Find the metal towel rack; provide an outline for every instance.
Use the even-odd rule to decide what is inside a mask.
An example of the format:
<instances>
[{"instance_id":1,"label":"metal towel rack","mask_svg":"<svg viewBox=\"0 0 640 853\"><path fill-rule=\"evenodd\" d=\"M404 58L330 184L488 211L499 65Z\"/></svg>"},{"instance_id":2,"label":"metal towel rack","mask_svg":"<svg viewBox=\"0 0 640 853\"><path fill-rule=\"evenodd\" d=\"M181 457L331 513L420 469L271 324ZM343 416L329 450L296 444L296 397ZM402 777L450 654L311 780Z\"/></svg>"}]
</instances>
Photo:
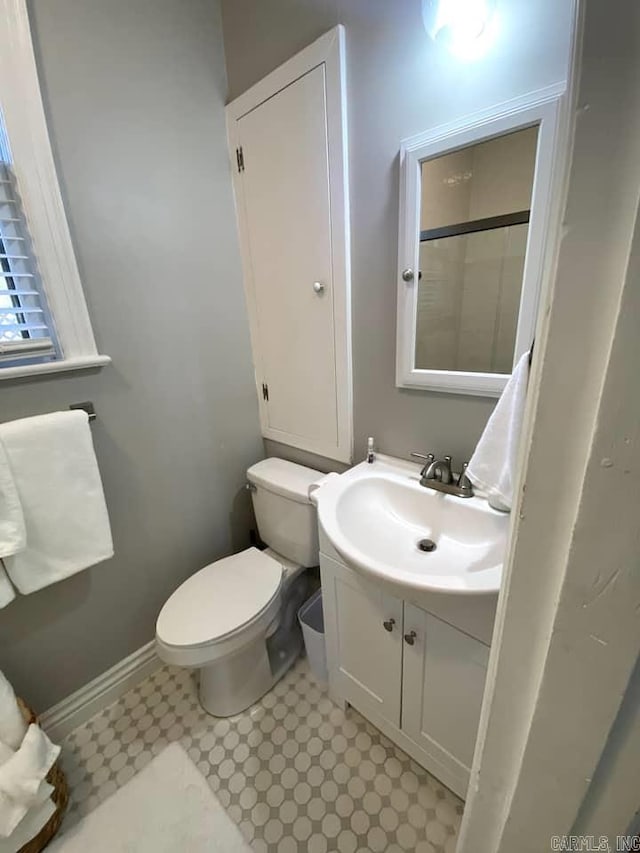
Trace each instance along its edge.
<instances>
[{"instance_id":1,"label":"metal towel rack","mask_svg":"<svg viewBox=\"0 0 640 853\"><path fill-rule=\"evenodd\" d=\"M95 408L93 402L89 401L84 402L76 403L70 405L69 408L71 410L84 410L88 414L88 418L90 423L96 420L97 416L95 412Z\"/></svg>"}]
</instances>

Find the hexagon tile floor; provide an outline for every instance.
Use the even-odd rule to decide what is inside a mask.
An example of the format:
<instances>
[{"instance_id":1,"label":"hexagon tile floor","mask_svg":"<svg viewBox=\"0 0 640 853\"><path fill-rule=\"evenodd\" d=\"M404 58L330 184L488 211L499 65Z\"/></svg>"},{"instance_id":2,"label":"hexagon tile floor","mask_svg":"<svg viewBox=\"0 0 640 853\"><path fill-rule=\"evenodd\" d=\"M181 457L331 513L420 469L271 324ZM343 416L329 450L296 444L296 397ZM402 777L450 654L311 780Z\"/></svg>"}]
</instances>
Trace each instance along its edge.
<instances>
[{"instance_id":1,"label":"hexagon tile floor","mask_svg":"<svg viewBox=\"0 0 640 853\"><path fill-rule=\"evenodd\" d=\"M271 853L383 852L454 853L462 809L461 801L390 742L352 708L345 713L334 705L312 677L304 658L261 701L240 715L222 720L208 716L198 705L193 674L185 670L164 666L116 702L70 734L63 744L63 766L69 777L71 796L68 823L85 814L126 782L171 741L179 741L208 780L212 790L255 850Z\"/></svg>"}]
</instances>

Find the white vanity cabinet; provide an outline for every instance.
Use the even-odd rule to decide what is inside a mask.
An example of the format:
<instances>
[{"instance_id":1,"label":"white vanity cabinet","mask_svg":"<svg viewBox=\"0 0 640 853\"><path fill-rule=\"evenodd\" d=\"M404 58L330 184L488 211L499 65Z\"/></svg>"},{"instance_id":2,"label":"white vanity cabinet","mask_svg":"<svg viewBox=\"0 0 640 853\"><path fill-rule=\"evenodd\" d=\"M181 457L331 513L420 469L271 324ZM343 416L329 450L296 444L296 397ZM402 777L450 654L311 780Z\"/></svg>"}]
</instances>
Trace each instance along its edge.
<instances>
[{"instance_id":1,"label":"white vanity cabinet","mask_svg":"<svg viewBox=\"0 0 640 853\"><path fill-rule=\"evenodd\" d=\"M335 699L349 703L459 796L465 798L476 739L489 653L489 646L437 615L391 594L385 586L367 578L341 563L334 552L331 557L321 553L321 572L330 690ZM491 636L489 625L483 635ZM449 607L445 615L451 619Z\"/></svg>"},{"instance_id":2,"label":"white vanity cabinet","mask_svg":"<svg viewBox=\"0 0 640 853\"><path fill-rule=\"evenodd\" d=\"M404 602L404 634L413 641L413 645L405 642L403 652L402 705L402 730L435 760L444 764L453 758L467 774L472 763L489 656L489 647L422 609Z\"/></svg>"},{"instance_id":3,"label":"white vanity cabinet","mask_svg":"<svg viewBox=\"0 0 640 853\"><path fill-rule=\"evenodd\" d=\"M330 661L332 687L338 695L346 699L364 713L385 719L393 726L400 727L402 687L402 638L403 602L383 591L332 559L323 557L321 562L323 603L328 661Z\"/></svg>"}]
</instances>

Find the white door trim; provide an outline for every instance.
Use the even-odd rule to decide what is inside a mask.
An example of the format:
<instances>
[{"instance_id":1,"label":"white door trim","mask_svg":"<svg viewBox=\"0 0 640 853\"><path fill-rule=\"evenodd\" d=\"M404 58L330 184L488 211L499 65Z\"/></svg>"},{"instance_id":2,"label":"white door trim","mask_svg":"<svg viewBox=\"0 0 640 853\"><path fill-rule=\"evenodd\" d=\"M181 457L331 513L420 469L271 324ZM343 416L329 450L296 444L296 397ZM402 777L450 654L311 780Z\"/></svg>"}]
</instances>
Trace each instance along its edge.
<instances>
[{"instance_id":1,"label":"white door trim","mask_svg":"<svg viewBox=\"0 0 640 853\"><path fill-rule=\"evenodd\" d=\"M350 238L348 176L348 152L346 94L345 31L340 24L322 36L253 86L227 106L227 134L245 284L262 433L265 438L284 443L333 459L348 463L352 461L352 447L353 441L350 270ZM281 431L270 429L267 414L267 403L263 400L258 330L248 242L245 226L246 218L242 211L242 184L236 161L236 151L239 146L237 124L240 118L322 63L325 71L329 162L329 186L331 209L331 227L338 436L337 445L328 445L289 435L284 439Z\"/></svg>"},{"instance_id":2,"label":"white door trim","mask_svg":"<svg viewBox=\"0 0 640 853\"><path fill-rule=\"evenodd\" d=\"M570 171L557 179L567 191L550 229L558 235L539 324L522 455L524 462L513 517L513 536L500 597L484 705L457 853L534 853L551 848L551 838L589 824L582 807L616 719L640 646L640 576L637 569L640 459L640 397L637 392L640 238L637 214L640 182L637 80L640 68L632 21L597 4L579 4L584 21L584 50L580 53L581 27L575 37L570 119L574 138Z\"/></svg>"}]
</instances>

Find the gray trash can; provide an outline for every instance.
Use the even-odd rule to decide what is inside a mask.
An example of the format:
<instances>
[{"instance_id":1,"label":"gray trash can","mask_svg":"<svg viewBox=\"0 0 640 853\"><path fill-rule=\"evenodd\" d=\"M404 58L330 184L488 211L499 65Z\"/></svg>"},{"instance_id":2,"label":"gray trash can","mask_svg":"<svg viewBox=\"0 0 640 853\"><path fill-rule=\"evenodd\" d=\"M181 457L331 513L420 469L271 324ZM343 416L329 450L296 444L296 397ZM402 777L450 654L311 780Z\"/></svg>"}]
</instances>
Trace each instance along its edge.
<instances>
[{"instance_id":1,"label":"gray trash can","mask_svg":"<svg viewBox=\"0 0 640 853\"><path fill-rule=\"evenodd\" d=\"M322 591L320 589L301 606L298 612L298 617L303 633L305 647L311 670L316 679L324 684L328 683L323 610L322 603Z\"/></svg>"}]
</instances>

